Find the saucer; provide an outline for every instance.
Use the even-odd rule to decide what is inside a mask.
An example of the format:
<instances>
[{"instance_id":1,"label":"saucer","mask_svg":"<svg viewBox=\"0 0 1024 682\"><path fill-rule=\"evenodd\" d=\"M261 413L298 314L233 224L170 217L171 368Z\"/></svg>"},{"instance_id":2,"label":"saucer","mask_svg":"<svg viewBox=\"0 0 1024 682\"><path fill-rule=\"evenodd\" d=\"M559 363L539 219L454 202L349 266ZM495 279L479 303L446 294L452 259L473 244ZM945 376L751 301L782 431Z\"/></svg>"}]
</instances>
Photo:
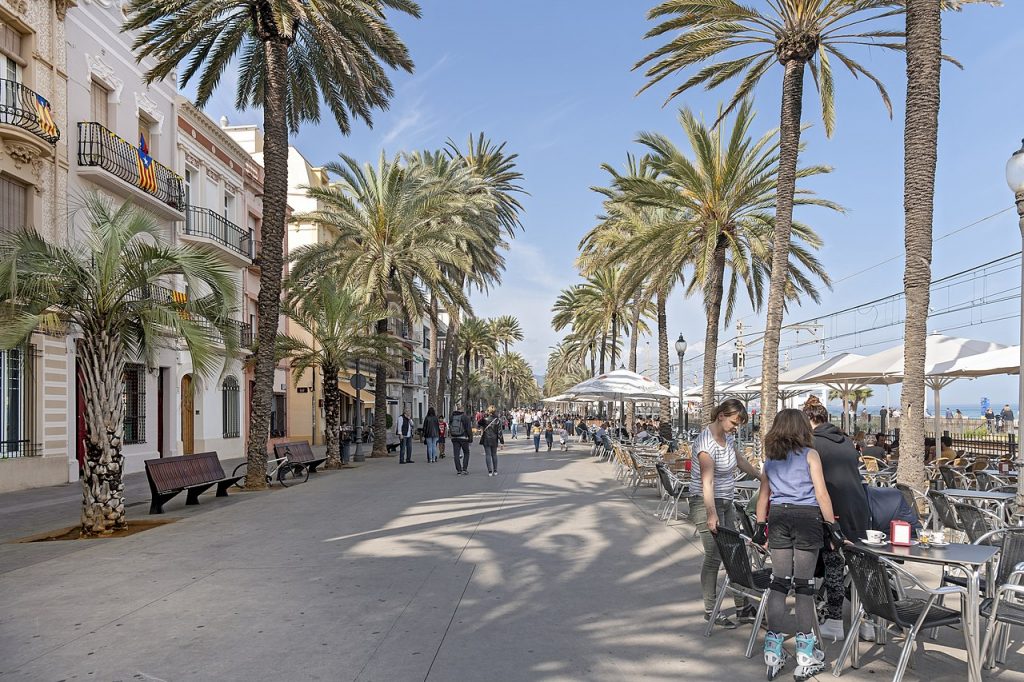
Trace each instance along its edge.
<instances>
[{"instance_id":1,"label":"saucer","mask_svg":"<svg viewBox=\"0 0 1024 682\"><path fill-rule=\"evenodd\" d=\"M865 545L875 547L879 547L884 546L889 544L889 542L885 540L877 542L873 542L866 539L861 539L860 542Z\"/></svg>"},{"instance_id":2,"label":"saucer","mask_svg":"<svg viewBox=\"0 0 1024 682\"><path fill-rule=\"evenodd\" d=\"M930 547L935 547L939 548L947 546L952 543L947 541L945 542L940 542L942 543L932 541L928 543L929 548Z\"/></svg>"}]
</instances>

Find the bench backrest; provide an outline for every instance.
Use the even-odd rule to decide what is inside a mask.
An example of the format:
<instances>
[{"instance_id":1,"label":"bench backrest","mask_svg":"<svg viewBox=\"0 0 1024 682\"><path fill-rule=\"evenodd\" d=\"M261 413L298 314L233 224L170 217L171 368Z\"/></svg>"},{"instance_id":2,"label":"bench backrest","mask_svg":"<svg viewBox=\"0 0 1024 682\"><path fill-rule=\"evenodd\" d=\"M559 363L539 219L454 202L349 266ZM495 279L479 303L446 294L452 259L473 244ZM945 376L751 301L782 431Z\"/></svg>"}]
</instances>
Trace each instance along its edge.
<instances>
[{"instance_id":1,"label":"bench backrest","mask_svg":"<svg viewBox=\"0 0 1024 682\"><path fill-rule=\"evenodd\" d=\"M178 456L146 460L145 467L152 485L159 492L171 491L220 480L226 477L216 452L206 452L192 455Z\"/></svg>"},{"instance_id":2,"label":"bench backrest","mask_svg":"<svg viewBox=\"0 0 1024 682\"><path fill-rule=\"evenodd\" d=\"M274 448L276 457L283 457L287 456L289 462L294 463L305 463L314 461L315 458L307 441L292 442L275 444Z\"/></svg>"}]
</instances>

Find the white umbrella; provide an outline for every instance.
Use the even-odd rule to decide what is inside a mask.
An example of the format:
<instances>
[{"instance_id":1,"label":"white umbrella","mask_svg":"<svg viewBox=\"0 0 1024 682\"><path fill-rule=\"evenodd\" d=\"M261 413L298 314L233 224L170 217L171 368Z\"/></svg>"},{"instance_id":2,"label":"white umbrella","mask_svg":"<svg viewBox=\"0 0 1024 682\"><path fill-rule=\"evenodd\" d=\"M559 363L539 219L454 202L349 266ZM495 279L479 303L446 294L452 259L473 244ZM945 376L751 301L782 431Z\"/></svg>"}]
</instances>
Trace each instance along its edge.
<instances>
[{"instance_id":1,"label":"white umbrella","mask_svg":"<svg viewBox=\"0 0 1024 682\"><path fill-rule=\"evenodd\" d=\"M561 394L543 399L542 402L547 403L568 402L572 401L572 396L568 394Z\"/></svg>"},{"instance_id":2,"label":"white umbrella","mask_svg":"<svg viewBox=\"0 0 1024 682\"><path fill-rule=\"evenodd\" d=\"M586 395L605 400L635 400L664 398L671 398L672 394L669 390L647 377L624 369L619 369L589 379L569 389L567 393L577 396Z\"/></svg>"},{"instance_id":3,"label":"white umbrella","mask_svg":"<svg viewBox=\"0 0 1024 682\"><path fill-rule=\"evenodd\" d=\"M949 377L966 377L970 378L1002 374L1011 375L1020 373L1020 346L1011 346L958 359L941 371L943 375Z\"/></svg>"}]
</instances>

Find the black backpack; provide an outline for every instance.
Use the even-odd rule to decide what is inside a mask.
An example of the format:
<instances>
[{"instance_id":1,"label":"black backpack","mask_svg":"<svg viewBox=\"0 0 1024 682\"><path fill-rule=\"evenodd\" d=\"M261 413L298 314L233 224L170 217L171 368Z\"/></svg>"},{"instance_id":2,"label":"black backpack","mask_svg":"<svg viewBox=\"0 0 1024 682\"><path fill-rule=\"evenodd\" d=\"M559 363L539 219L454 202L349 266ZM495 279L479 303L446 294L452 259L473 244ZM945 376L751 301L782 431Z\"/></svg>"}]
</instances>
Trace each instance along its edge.
<instances>
[{"instance_id":1,"label":"black backpack","mask_svg":"<svg viewBox=\"0 0 1024 682\"><path fill-rule=\"evenodd\" d=\"M465 427L465 414L461 414L454 417L449 425L449 436L453 439L463 439L467 438Z\"/></svg>"}]
</instances>

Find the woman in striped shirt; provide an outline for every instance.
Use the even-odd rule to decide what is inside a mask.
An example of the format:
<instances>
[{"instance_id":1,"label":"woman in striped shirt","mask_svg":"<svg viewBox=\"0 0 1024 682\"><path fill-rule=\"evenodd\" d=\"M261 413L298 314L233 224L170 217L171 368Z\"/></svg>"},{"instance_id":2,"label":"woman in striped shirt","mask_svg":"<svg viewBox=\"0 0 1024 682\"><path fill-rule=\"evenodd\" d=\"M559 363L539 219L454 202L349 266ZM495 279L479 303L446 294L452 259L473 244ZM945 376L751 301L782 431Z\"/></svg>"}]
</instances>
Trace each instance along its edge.
<instances>
[{"instance_id":1,"label":"woman in striped shirt","mask_svg":"<svg viewBox=\"0 0 1024 682\"><path fill-rule=\"evenodd\" d=\"M701 571L701 582L705 613L705 620L709 620L717 599L718 574L722 561L713 537L720 525L736 529L739 520L733 501L735 497L735 471L737 467L755 479L760 479L761 475L739 452L736 440L737 428L748 421L747 411L739 400L729 399L716 406L711 414L711 421L692 444L691 487L700 480L701 496L691 499L691 518L699 531L704 551L704 558ZM756 613L743 597L735 596L736 616L742 622L752 622ZM715 625L731 629L736 627L736 622L720 612Z\"/></svg>"}]
</instances>

